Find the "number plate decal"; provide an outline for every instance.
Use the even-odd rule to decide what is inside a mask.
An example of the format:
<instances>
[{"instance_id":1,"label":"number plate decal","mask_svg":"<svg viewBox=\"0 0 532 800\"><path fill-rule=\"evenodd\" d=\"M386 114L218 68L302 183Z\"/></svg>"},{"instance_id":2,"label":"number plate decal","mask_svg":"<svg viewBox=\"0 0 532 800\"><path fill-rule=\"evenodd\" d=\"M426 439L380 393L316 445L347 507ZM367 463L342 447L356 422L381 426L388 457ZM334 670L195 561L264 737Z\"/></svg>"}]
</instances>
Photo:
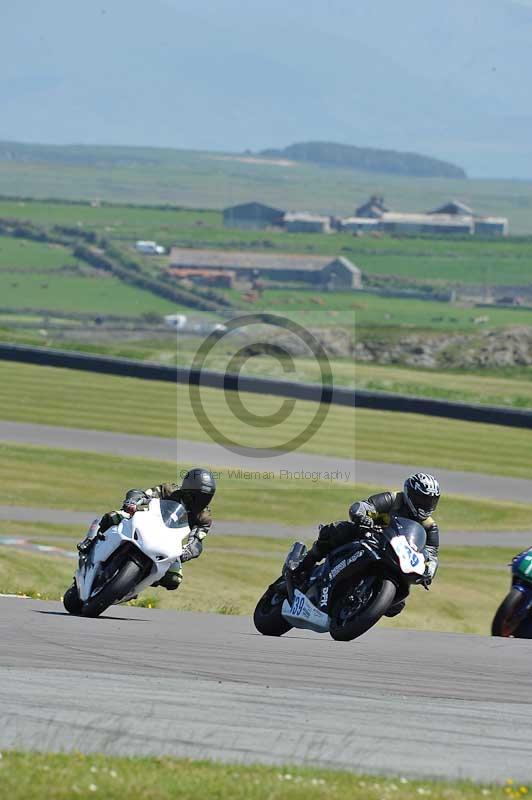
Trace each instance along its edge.
<instances>
[{"instance_id":1,"label":"number plate decal","mask_svg":"<svg viewBox=\"0 0 532 800\"><path fill-rule=\"evenodd\" d=\"M396 536L392 538L390 543L398 557L402 571L408 574L415 573L423 576L425 569L425 559L423 555L412 548L408 543L406 537L402 536Z\"/></svg>"}]
</instances>

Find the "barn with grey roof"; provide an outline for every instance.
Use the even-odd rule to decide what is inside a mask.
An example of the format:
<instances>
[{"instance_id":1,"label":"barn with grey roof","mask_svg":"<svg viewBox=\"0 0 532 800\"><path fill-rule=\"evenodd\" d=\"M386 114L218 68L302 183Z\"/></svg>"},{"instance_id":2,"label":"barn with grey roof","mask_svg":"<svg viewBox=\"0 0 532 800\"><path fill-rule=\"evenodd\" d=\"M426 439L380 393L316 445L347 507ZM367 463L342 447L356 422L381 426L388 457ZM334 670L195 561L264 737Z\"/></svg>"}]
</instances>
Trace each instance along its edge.
<instances>
[{"instance_id":1,"label":"barn with grey roof","mask_svg":"<svg viewBox=\"0 0 532 800\"><path fill-rule=\"evenodd\" d=\"M173 247L170 254L169 265L173 269L222 270L232 270L238 278L254 281L258 278L278 282L300 282L327 289L342 289L361 288L361 270L345 257L337 257L308 255L273 254L261 252L254 252L183 248Z\"/></svg>"}]
</instances>

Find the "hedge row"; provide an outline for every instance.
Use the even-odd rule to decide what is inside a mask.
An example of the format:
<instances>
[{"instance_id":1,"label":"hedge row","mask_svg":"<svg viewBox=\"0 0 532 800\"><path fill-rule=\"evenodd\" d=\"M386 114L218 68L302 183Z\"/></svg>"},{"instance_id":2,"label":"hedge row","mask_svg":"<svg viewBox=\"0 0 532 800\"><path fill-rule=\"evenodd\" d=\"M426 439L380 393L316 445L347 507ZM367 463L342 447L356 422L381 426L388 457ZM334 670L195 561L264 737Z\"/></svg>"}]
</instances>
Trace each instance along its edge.
<instances>
[{"instance_id":1,"label":"hedge row","mask_svg":"<svg viewBox=\"0 0 532 800\"><path fill-rule=\"evenodd\" d=\"M79 243L74 250L74 255L94 267L110 273L126 283L130 284L176 303L204 311L220 314L227 316L231 314L231 308L198 295L192 292L148 275L142 271L142 267L135 261L126 257L122 253L118 258L116 248L109 247L105 250Z\"/></svg>"},{"instance_id":2,"label":"hedge row","mask_svg":"<svg viewBox=\"0 0 532 800\"><path fill-rule=\"evenodd\" d=\"M29 222L6 218L0 218L0 235L6 235L45 243L60 244L72 247L74 256L95 268L109 272L124 282L176 303L192 308L225 316L231 316L234 307L228 300L212 290L194 291L177 286L170 276L153 277L145 272L142 265L138 261L124 253L104 239L99 239L95 232L78 230L80 228L61 225L55 226L50 231Z\"/></svg>"}]
</instances>

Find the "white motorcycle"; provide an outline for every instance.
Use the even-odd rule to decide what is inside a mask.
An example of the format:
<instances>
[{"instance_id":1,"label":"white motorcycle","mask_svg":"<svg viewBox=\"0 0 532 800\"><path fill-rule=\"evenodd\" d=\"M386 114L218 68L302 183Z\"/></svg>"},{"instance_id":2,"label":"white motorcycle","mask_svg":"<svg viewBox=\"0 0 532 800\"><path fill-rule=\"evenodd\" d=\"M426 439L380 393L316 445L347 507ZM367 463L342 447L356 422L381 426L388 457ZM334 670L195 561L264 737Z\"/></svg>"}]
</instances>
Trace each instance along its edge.
<instances>
[{"instance_id":1,"label":"white motorcycle","mask_svg":"<svg viewBox=\"0 0 532 800\"><path fill-rule=\"evenodd\" d=\"M190 534L187 511L182 504L169 500L152 499L146 510L141 510L102 533L97 533L94 542L88 552L80 553L78 566L73 583L64 594L63 605L70 614L97 617L111 605L131 600L148 587L162 578L173 563L180 561L184 545Z\"/></svg>"}]
</instances>

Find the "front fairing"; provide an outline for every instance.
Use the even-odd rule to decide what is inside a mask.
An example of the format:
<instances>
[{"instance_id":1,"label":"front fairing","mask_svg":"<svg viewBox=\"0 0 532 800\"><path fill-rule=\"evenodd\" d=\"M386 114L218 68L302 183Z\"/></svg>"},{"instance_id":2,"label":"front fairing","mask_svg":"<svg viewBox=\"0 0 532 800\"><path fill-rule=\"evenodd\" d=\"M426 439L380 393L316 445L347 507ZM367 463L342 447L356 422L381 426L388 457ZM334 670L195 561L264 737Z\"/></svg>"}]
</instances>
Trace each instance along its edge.
<instances>
[{"instance_id":1,"label":"front fairing","mask_svg":"<svg viewBox=\"0 0 532 800\"><path fill-rule=\"evenodd\" d=\"M426 565L426 559L423 551L426 545L426 533L424 529L419 523L407 518L393 517L382 533L382 538L385 545L385 561L390 570L399 576L403 582L410 583L424 574Z\"/></svg>"},{"instance_id":2,"label":"front fairing","mask_svg":"<svg viewBox=\"0 0 532 800\"><path fill-rule=\"evenodd\" d=\"M125 544L134 545L154 563L149 575L134 589L136 595L152 583L162 578L172 564L180 559L183 551L183 545L190 532L185 512L181 513L182 506L172 501L162 501L153 498L147 510L137 512L130 518L122 520L118 525L110 528L101 535L87 556L80 557L79 566L75 576L80 597L83 602L89 599L96 579L103 567L117 549Z\"/></svg>"},{"instance_id":3,"label":"front fairing","mask_svg":"<svg viewBox=\"0 0 532 800\"><path fill-rule=\"evenodd\" d=\"M522 584L532 589L532 548L531 548L515 556L512 560L512 574L514 583Z\"/></svg>"}]
</instances>

